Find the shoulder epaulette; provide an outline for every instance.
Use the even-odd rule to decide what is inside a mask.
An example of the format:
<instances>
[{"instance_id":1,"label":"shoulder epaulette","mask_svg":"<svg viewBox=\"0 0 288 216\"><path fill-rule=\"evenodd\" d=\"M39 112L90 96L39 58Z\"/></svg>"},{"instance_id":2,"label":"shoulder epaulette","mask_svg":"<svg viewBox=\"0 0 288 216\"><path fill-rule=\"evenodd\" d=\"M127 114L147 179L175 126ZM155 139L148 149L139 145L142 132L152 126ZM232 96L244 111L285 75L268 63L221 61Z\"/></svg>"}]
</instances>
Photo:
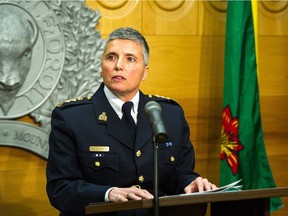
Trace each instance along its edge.
<instances>
[{"instance_id":1,"label":"shoulder epaulette","mask_svg":"<svg viewBox=\"0 0 288 216\"><path fill-rule=\"evenodd\" d=\"M172 98L161 96L156 94L154 95L151 94L147 95L150 100L153 100L157 102L164 102L171 103L176 105L180 105L179 104L176 100L170 99Z\"/></svg>"},{"instance_id":2,"label":"shoulder epaulette","mask_svg":"<svg viewBox=\"0 0 288 216\"><path fill-rule=\"evenodd\" d=\"M90 96L86 97L79 97L71 99L66 100L63 102L58 104L56 107L62 109L65 107L73 105L76 105L86 103L90 103L90 102L92 98L93 97Z\"/></svg>"}]
</instances>

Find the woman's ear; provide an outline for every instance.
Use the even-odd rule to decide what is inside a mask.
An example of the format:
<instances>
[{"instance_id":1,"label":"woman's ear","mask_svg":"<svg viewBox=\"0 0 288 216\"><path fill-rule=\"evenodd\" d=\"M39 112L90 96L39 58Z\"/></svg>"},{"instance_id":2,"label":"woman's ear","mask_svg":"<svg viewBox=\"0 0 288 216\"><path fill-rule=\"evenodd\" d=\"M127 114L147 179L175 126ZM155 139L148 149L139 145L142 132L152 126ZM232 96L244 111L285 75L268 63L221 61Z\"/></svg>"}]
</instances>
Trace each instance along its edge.
<instances>
[{"instance_id":1,"label":"woman's ear","mask_svg":"<svg viewBox=\"0 0 288 216\"><path fill-rule=\"evenodd\" d=\"M148 76L148 72L149 68L150 67L146 66L145 67L143 75L142 80L146 80L147 76Z\"/></svg>"}]
</instances>

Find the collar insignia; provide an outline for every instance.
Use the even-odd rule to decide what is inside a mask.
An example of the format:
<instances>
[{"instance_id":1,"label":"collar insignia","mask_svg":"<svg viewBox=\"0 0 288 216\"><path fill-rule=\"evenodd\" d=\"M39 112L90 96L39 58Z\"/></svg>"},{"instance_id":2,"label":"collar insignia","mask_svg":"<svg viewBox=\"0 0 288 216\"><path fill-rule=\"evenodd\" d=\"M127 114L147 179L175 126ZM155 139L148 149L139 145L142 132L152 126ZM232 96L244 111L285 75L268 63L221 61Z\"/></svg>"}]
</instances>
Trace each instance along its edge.
<instances>
[{"instance_id":1,"label":"collar insignia","mask_svg":"<svg viewBox=\"0 0 288 216\"><path fill-rule=\"evenodd\" d=\"M100 121L107 122L107 117L106 112L103 112L99 115L98 120Z\"/></svg>"}]
</instances>

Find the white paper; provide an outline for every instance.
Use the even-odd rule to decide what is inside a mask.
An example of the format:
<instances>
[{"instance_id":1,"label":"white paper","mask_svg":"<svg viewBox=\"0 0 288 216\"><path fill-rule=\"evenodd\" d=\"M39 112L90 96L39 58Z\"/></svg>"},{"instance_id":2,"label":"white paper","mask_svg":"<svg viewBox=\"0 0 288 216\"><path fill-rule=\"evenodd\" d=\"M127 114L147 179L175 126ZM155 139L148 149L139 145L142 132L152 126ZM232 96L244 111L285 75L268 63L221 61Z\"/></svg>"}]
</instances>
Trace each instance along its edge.
<instances>
[{"instance_id":1,"label":"white paper","mask_svg":"<svg viewBox=\"0 0 288 216\"><path fill-rule=\"evenodd\" d=\"M191 195L195 194L196 196L196 194L209 193L222 192L232 190L242 190L240 189L244 186L242 185L236 185L241 181L243 180L241 179L239 180L238 180L227 185L211 190L207 191L199 192L184 194L180 194L183 195Z\"/></svg>"}]
</instances>

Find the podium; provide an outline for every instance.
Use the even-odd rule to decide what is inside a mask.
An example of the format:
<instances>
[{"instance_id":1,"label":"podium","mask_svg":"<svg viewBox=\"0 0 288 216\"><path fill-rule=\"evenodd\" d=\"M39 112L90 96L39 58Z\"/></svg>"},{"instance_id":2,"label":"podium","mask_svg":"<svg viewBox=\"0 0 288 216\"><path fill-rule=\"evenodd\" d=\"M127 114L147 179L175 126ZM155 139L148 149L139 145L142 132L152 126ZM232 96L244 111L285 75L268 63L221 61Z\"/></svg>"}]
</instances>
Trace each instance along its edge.
<instances>
[{"instance_id":1,"label":"podium","mask_svg":"<svg viewBox=\"0 0 288 216\"><path fill-rule=\"evenodd\" d=\"M186 216L205 216L208 205L210 210L210 215L213 216L266 216L270 215L270 198L288 196L288 187L281 187L277 188L259 189L251 190L218 192L194 193L190 194L159 197L159 208L160 216L173 216L177 215ZM131 201L119 203L93 203L85 207L85 211L87 215L91 215L101 213L141 209L149 209L149 215L153 216L153 199L147 200Z\"/></svg>"}]
</instances>

